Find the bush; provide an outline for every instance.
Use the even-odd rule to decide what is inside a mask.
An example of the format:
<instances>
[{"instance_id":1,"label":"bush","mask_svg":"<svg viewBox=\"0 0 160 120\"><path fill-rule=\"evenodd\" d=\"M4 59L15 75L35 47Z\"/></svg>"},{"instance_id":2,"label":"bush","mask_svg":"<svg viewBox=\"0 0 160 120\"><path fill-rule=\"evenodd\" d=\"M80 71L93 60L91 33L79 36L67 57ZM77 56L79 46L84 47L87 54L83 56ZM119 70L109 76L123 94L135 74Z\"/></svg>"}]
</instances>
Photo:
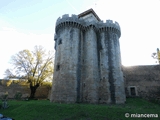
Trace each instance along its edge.
<instances>
[{"instance_id":1,"label":"bush","mask_svg":"<svg viewBox=\"0 0 160 120\"><path fill-rule=\"evenodd\" d=\"M7 92L2 95L1 96L2 101L9 99L8 98L8 92Z\"/></svg>"},{"instance_id":2,"label":"bush","mask_svg":"<svg viewBox=\"0 0 160 120\"><path fill-rule=\"evenodd\" d=\"M21 92L17 91L14 97L16 100L21 100L22 94Z\"/></svg>"},{"instance_id":3,"label":"bush","mask_svg":"<svg viewBox=\"0 0 160 120\"><path fill-rule=\"evenodd\" d=\"M45 86L50 90L52 87L52 82L43 82L42 85Z\"/></svg>"}]
</instances>

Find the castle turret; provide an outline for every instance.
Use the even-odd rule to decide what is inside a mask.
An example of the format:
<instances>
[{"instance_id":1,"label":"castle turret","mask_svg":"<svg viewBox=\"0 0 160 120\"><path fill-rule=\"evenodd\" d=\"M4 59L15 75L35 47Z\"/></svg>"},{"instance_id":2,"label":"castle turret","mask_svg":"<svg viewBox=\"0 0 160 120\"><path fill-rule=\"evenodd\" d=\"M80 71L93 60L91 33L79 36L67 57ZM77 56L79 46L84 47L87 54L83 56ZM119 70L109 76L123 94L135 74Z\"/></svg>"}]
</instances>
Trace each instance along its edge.
<instances>
[{"instance_id":1,"label":"castle turret","mask_svg":"<svg viewBox=\"0 0 160 120\"><path fill-rule=\"evenodd\" d=\"M53 85L51 101L62 102L76 102L78 98L79 100L80 84L80 52L81 36L81 32L82 26L79 19L78 20L78 16L74 15L73 14L70 18L69 15L63 15L62 18L58 18L57 22L56 23L56 30L55 28L56 33L56 37L55 42L56 46L56 50L54 70Z\"/></svg>"},{"instance_id":2,"label":"castle turret","mask_svg":"<svg viewBox=\"0 0 160 120\"><path fill-rule=\"evenodd\" d=\"M102 21L98 23L99 28L98 33L99 33L98 37L99 39L98 44L99 58L99 62L100 76L99 93L99 103L111 103L110 83L109 80L110 79L109 76L110 71L109 68L109 49L108 51L109 43L109 37L108 33L107 26L105 26L105 22L104 24Z\"/></svg>"},{"instance_id":3,"label":"castle turret","mask_svg":"<svg viewBox=\"0 0 160 120\"><path fill-rule=\"evenodd\" d=\"M123 78L123 74L121 70L121 64L120 51L119 40L121 33L119 25L116 21L114 24L112 20L107 20L106 23L100 22L99 23L99 38L101 43L100 56L100 62L101 77L100 92L101 102L114 103L124 103L125 99L124 83ZM107 98L107 102L106 100Z\"/></svg>"},{"instance_id":4,"label":"castle turret","mask_svg":"<svg viewBox=\"0 0 160 120\"><path fill-rule=\"evenodd\" d=\"M99 84L98 62L97 40L96 27L94 23L95 22L90 22L90 23L85 25L84 34L83 51L83 68L82 72L83 88L83 95L82 97L84 102L98 103L98 90Z\"/></svg>"}]
</instances>

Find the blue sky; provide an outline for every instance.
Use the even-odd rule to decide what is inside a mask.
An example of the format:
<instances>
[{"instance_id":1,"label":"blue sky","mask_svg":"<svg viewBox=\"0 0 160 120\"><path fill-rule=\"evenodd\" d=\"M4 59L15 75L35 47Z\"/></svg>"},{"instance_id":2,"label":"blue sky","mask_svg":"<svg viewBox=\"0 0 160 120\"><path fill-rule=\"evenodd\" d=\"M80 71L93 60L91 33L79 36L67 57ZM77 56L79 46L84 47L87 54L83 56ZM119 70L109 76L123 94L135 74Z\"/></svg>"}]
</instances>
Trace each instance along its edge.
<instances>
[{"instance_id":1,"label":"blue sky","mask_svg":"<svg viewBox=\"0 0 160 120\"><path fill-rule=\"evenodd\" d=\"M160 46L160 0L79 0L17 0L0 0L0 38L1 42L0 47L0 53L1 57L0 62L1 66L0 73L0 78L4 77L3 75L5 70L10 67L9 61L11 56L19 51L24 49L28 49L32 50L35 45L40 45L44 46L47 50L54 50L54 35L55 23L58 17L62 16L64 14L78 14L92 7L99 17L103 20L110 19L116 21L120 24L121 28L121 33L122 35L120 39L121 50L122 62L123 65L144 65L155 64L155 60L151 59L151 53L156 51L156 48Z\"/></svg>"}]
</instances>

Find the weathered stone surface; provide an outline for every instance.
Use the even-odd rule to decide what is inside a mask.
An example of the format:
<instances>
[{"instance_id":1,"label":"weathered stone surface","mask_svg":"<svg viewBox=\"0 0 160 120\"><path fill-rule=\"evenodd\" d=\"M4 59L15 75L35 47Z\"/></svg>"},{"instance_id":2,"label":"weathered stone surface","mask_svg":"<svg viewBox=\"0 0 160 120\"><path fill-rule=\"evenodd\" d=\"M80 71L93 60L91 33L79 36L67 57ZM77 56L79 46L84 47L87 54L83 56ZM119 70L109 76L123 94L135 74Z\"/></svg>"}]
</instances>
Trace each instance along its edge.
<instances>
[{"instance_id":1,"label":"weathered stone surface","mask_svg":"<svg viewBox=\"0 0 160 120\"><path fill-rule=\"evenodd\" d=\"M99 80L98 63L97 42L96 32L92 27L86 31L84 35L84 40L83 45L85 46L83 50L83 55L82 57L84 61L82 65L83 66L82 75L86 75L84 76L83 76L82 80L85 85L83 87L83 93L82 100L85 102L89 102L94 103L98 102L98 84Z\"/></svg>"},{"instance_id":2,"label":"weathered stone surface","mask_svg":"<svg viewBox=\"0 0 160 120\"><path fill-rule=\"evenodd\" d=\"M56 102L78 102L101 103L125 103L125 94L124 87L123 74L121 70L121 62L120 53L119 38L121 34L119 25L116 21L114 24L112 20L108 20L104 24L95 13L93 10L89 10L87 14L87 11L86 11L78 16L74 15L71 16L67 15L63 15L62 18L58 18L56 23L55 44L55 50L56 48L54 71L53 83L51 95L51 101Z\"/></svg>"},{"instance_id":3,"label":"weathered stone surface","mask_svg":"<svg viewBox=\"0 0 160 120\"><path fill-rule=\"evenodd\" d=\"M160 99L160 65L146 65L144 66L133 66L123 67L123 69L125 85L126 96L129 97L140 97L150 99Z\"/></svg>"}]
</instances>

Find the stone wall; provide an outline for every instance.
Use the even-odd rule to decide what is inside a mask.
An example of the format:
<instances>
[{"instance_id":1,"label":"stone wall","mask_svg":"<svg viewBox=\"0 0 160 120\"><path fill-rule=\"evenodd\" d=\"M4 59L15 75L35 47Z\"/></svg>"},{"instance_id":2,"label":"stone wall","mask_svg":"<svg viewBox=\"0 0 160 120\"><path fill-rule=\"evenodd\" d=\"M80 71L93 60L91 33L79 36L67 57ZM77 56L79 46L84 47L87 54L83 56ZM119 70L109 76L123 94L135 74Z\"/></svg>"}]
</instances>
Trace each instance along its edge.
<instances>
[{"instance_id":1,"label":"stone wall","mask_svg":"<svg viewBox=\"0 0 160 120\"><path fill-rule=\"evenodd\" d=\"M160 65L151 65L147 66L136 66L124 67L123 65L123 71L125 86L126 97L132 97L136 96L139 97L157 99L155 98L160 98ZM30 89L28 84L24 81L19 81L15 80L11 81L5 80L0 80L0 97L3 93L8 92L9 96L7 97L12 98L13 98L17 91L21 92L24 95L21 97L26 97L30 95ZM48 98L48 97L50 93L50 89L45 86L41 86L37 89L36 94L36 98ZM104 93L103 91L102 95L107 95L107 93L103 94Z\"/></svg>"},{"instance_id":2,"label":"stone wall","mask_svg":"<svg viewBox=\"0 0 160 120\"><path fill-rule=\"evenodd\" d=\"M137 66L123 67L123 71L124 75L125 85L126 95L127 97L132 96L137 96L145 98L150 98L155 99L160 98L160 65L149 65L147 66Z\"/></svg>"},{"instance_id":3,"label":"stone wall","mask_svg":"<svg viewBox=\"0 0 160 120\"><path fill-rule=\"evenodd\" d=\"M17 92L21 92L22 94L22 98L29 97L30 95L30 90L29 85L26 81L12 80L0 80L0 96L5 93L8 93L8 98L13 99L16 93ZM46 86L40 86L37 90L35 96L37 98L49 98L48 96L50 92L50 88L49 88Z\"/></svg>"}]
</instances>

